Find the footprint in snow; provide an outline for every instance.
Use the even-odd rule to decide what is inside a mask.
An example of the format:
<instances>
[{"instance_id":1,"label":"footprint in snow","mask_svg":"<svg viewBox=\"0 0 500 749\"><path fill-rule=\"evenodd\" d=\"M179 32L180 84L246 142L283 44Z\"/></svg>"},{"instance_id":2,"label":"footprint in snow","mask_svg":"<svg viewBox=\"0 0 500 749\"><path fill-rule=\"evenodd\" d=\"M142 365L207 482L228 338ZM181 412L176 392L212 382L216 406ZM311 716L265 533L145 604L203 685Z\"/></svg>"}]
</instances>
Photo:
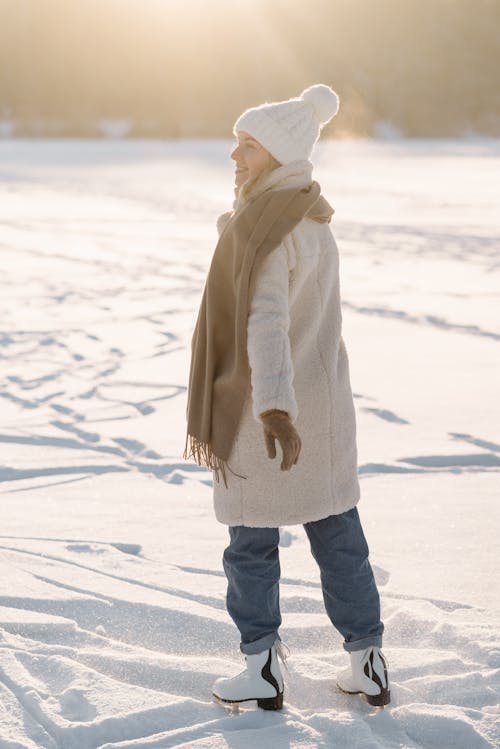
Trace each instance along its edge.
<instances>
[{"instance_id":1,"label":"footprint in snow","mask_svg":"<svg viewBox=\"0 0 500 749\"><path fill-rule=\"evenodd\" d=\"M369 407L363 407L362 410L366 412L371 413L378 417L382 419L393 423L404 424L410 424L407 420L397 415L393 412L388 409L384 409Z\"/></svg>"},{"instance_id":2,"label":"footprint in snow","mask_svg":"<svg viewBox=\"0 0 500 749\"><path fill-rule=\"evenodd\" d=\"M291 546L293 542L298 536L293 533L285 528L279 528L279 546L285 548Z\"/></svg>"},{"instance_id":3,"label":"footprint in snow","mask_svg":"<svg viewBox=\"0 0 500 749\"><path fill-rule=\"evenodd\" d=\"M82 553L101 554L106 550L101 546L86 544L73 543L65 545L66 550L71 551L77 553Z\"/></svg>"},{"instance_id":4,"label":"footprint in snow","mask_svg":"<svg viewBox=\"0 0 500 749\"><path fill-rule=\"evenodd\" d=\"M105 552L106 546L110 546L123 553L134 556L138 556L142 550L142 546L140 544L117 542L112 542L108 544L73 543L66 544L66 550L78 553L101 554Z\"/></svg>"},{"instance_id":5,"label":"footprint in snow","mask_svg":"<svg viewBox=\"0 0 500 749\"><path fill-rule=\"evenodd\" d=\"M96 717L96 708L90 703L85 695L85 689L73 687L66 690L59 696L59 700L61 715L67 720L74 722L90 722Z\"/></svg>"}]
</instances>

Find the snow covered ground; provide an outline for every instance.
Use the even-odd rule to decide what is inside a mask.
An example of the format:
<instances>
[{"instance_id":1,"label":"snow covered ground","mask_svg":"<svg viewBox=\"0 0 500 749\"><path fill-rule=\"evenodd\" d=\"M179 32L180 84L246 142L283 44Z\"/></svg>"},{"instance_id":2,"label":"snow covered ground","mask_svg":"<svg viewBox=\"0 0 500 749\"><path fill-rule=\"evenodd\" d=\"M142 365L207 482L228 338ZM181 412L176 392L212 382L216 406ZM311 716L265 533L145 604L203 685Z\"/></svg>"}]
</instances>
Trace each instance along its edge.
<instances>
[{"instance_id":1,"label":"snow covered ground","mask_svg":"<svg viewBox=\"0 0 500 749\"><path fill-rule=\"evenodd\" d=\"M498 559L500 472L499 398L500 142L492 140L387 142L351 141L321 143L315 154L315 175L336 211L332 226L340 248L344 325L358 419L361 514L381 592L393 701L382 711L335 691L333 676L348 659L324 612L317 571L301 526L282 529L282 637L291 649L283 712L270 714L252 707L231 712L212 702L209 687L217 676L236 673L242 666L237 633L225 610L225 580L220 562L228 531L212 517L210 473L182 459L190 338L216 237L215 218L233 203L230 141L116 141L0 141L0 434L1 524L0 549L0 749L161 749L190 746L199 749L304 749L310 747L349 749L483 749L498 746L500 631Z\"/></svg>"}]
</instances>

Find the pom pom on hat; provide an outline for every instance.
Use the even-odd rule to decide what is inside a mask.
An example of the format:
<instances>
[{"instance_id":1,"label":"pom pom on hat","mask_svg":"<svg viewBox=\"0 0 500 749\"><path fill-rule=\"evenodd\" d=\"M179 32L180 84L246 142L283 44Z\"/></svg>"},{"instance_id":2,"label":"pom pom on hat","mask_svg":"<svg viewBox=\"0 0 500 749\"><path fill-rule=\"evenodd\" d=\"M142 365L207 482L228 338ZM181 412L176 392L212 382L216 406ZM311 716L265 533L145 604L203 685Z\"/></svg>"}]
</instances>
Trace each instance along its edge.
<instances>
[{"instance_id":1,"label":"pom pom on hat","mask_svg":"<svg viewBox=\"0 0 500 749\"><path fill-rule=\"evenodd\" d=\"M269 102L247 110L238 118L233 128L233 132L246 131L252 136L282 164L286 164L296 160L309 159L315 144L319 137L321 127L336 115L339 109L339 96L326 84L315 84L305 89L299 97L279 102Z\"/></svg>"},{"instance_id":2,"label":"pom pom on hat","mask_svg":"<svg viewBox=\"0 0 500 749\"><path fill-rule=\"evenodd\" d=\"M310 103L313 107L317 118L321 124L327 123L338 113L339 107L339 98L336 92L332 90L329 86L322 84L316 84L305 89L300 96L301 99Z\"/></svg>"}]
</instances>

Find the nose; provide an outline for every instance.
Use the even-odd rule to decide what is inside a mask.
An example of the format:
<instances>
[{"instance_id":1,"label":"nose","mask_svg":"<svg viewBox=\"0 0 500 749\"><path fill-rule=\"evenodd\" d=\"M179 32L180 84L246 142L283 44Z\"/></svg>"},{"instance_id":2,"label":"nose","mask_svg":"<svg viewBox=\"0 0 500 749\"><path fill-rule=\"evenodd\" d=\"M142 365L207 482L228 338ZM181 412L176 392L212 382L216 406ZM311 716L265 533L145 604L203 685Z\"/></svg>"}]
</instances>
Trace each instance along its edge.
<instances>
[{"instance_id":1,"label":"nose","mask_svg":"<svg viewBox=\"0 0 500 749\"><path fill-rule=\"evenodd\" d=\"M239 146L240 145L236 146L232 152L231 151L230 158L231 158L236 161L238 160L239 152Z\"/></svg>"}]
</instances>

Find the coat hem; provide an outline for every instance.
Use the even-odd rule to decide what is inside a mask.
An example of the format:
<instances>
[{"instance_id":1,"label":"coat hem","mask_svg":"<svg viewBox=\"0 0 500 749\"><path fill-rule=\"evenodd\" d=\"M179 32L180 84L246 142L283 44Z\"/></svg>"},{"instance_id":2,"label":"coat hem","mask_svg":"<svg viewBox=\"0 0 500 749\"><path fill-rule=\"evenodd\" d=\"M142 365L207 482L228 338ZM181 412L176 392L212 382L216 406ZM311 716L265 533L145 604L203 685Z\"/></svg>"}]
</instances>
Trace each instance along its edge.
<instances>
[{"instance_id":1,"label":"coat hem","mask_svg":"<svg viewBox=\"0 0 500 749\"><path fill-rule=\"evenodd\" d=\"M220 513L215 513L216 520L222 524L231 527L239 526L257 528L275 528L284 526L301 525L323 519L332 515L339 515L352 509L361 501L359 496L341 505L341 509L338 509L340 503L336 502L337 507L329 511L325 509L317 512L310 515L292 518L271 519L253 520L251 522L245 521L243 517L239 521L224 519Z\"/></svg>"}]
</instances>

